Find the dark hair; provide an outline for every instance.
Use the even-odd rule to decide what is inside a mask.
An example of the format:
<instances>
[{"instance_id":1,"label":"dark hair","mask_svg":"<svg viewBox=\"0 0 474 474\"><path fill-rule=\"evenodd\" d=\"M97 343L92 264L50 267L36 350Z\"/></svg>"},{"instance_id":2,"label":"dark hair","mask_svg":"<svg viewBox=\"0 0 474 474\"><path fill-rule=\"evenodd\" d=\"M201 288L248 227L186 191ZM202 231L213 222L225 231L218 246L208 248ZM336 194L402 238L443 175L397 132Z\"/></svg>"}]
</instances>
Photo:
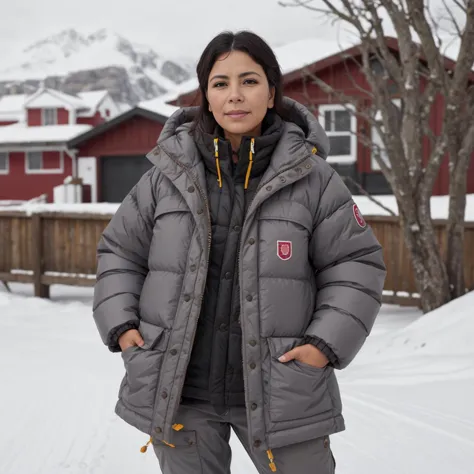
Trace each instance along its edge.
<instances>
[{"instance_id":1,"label":"dark hair","mask_svg":"<svg viewBox=\"0 0 474 474\"><path fill-rule=\"evenodd\" d=\"M216 123L212 114L209 110L209 104L206 96L208 85L208 81L210 73L216 61L222 54L229 53L233 51L240 51L246 53L257 63L262 67L265 73L270 87L275 88L274 109L277 114L281 111L283 94L282 91L282 76L280 66L272 49L261 37L249 31L241 31L236 33L228 32L222 32L211 40L204 50L201 56L196 69L201 97L199 110L197 115L194 120L192 130L200 129L209 131L209 128L213 129Z\"/></svg>"}]
</instances>

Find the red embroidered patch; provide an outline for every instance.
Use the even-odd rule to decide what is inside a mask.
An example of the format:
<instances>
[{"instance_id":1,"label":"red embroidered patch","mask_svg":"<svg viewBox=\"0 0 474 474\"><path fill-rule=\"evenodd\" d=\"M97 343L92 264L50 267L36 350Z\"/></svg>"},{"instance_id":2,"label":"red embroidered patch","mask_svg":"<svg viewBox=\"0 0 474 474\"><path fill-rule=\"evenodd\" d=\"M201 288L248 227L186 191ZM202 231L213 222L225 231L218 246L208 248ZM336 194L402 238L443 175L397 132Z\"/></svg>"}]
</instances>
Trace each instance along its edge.
<instances>
[{"instance_id":1,"label":"red embroidered patch","mask_svg":"<svg viewBox=\"0 0 474 474\"><path fill-rule=\"evenodd\" d=\"M292 242L290 241L277 241L277 254L280 259L285 261L290 259L292 256Z\"/></svg>"},{"instance_id":2,"label":"red embroidered patch","mask_svg":"<svg viewBox=\"0 0 474 474\"><path fill-rule=\"evenodd\" d=\"M353 213L356 221L361 228L365 228L367 224L360 211L357 205L355 203L353 206Z\"/></svg>"}]
</instances>

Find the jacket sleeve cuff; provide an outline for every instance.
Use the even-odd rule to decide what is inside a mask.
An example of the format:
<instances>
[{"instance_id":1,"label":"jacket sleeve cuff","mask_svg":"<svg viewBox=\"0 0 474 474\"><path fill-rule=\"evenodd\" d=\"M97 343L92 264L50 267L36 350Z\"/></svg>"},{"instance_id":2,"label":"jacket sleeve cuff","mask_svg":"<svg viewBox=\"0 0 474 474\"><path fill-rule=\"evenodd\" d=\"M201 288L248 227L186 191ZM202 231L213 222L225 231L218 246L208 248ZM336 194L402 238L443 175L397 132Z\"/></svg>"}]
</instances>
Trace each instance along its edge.
<instances>
[{"instance_id":1,"label":"jacket sleeve cuff","mask_svg":"<svg viewBox=\"0 0 474 474\"><path fill-rule=\"evenodd\" d=\"M320 351L328 358L330 365L334 366L338 366L338 359L332 349L327 345L325 341L315 336L305 336L305 343L314 345Z\"/></svg>"},{"instance_id":2,"label":"jacket sleeve cuff","mask_svg":"<svg viewBox=\"0 0 474 474\"><path fill-rule=\"evenodd\" d=\"M120 344L119 346L118 342L120 336L129 330L134 329L138 329L139 325L138 321L129 321L119 325L115 327L109 332L106 344L111 352L121 352Z\"/></svg>"}]
</instances>

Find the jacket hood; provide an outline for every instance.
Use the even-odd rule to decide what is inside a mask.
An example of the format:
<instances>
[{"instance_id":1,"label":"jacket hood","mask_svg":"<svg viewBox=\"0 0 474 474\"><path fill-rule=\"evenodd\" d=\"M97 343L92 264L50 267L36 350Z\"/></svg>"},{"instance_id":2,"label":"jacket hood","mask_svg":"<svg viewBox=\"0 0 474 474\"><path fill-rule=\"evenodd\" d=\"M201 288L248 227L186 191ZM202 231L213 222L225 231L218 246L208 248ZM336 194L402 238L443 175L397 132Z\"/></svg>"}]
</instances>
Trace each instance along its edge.
<instances>
[{"instance_id":1,"label":"jacket hood","mask_svg":"<svg viewBox=\"0 0 474 474\"><path fill-rule=\"evenodd\" d=\"M284 97L280 115L284 123L284 130L279 145L275 151L276 156L273 165L274 169L290 163L304 149L305 153L315 147L317 155L323 159L327 158L329 151L329 139L317 119L306 107L290 98ZM170 156L179 157L187 162L189 166L195 165L199 157L193 137L190 133L192 123L197 114L199 108L195 106L182 108L174 113L167 121L158 139L158 145L166 151ZM156 165L157 154L151 153L147 157Z\"/></svg>"}]
</instances>

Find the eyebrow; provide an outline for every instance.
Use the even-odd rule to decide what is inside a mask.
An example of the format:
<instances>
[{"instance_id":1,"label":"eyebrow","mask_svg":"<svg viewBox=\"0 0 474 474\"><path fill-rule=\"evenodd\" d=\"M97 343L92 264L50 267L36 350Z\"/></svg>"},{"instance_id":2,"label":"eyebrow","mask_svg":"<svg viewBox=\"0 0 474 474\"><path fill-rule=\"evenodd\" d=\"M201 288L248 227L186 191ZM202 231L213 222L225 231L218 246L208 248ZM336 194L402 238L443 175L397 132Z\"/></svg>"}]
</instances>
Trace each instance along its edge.
<instances>
[{"instance_id":1,"label":"eyebrow","mask_svg":"<svg viewBox=\"0 0 474 474\"><path fill-rule=\"evenodd\" d=\"M248 71L240 74L239 73L239 78L248 77L246 76L252 75L256 75L260 77L261 76L257 73L253 71ZM229 79L229 76L225 75L215 75L209 80L211 81L217 79Z\"/></svg>"}]
</instances>

